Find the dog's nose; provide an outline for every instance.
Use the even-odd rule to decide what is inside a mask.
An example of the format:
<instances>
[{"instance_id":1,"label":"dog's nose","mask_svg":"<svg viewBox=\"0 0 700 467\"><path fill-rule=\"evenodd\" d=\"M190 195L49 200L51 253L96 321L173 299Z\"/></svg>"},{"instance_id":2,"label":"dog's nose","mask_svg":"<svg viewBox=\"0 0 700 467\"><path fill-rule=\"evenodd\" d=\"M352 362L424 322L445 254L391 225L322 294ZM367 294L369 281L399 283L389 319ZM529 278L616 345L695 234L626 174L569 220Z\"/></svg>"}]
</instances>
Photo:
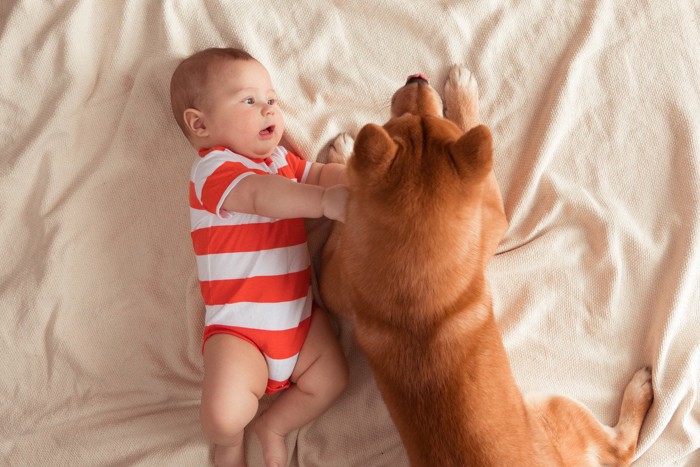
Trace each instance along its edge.
<instances>
[{"instance_id":1,"label":"dog's nose","mask_svg":"<svg viewBox=\"0 0 700 467\"><path fill-rule=\"evenodd\" d=\"M407 77L406 85L413 84L411 83L416 83L424 85L428 85L429 84L429 80L426 76L421 73L411 75Z\"/></svg>"}]
</instances>

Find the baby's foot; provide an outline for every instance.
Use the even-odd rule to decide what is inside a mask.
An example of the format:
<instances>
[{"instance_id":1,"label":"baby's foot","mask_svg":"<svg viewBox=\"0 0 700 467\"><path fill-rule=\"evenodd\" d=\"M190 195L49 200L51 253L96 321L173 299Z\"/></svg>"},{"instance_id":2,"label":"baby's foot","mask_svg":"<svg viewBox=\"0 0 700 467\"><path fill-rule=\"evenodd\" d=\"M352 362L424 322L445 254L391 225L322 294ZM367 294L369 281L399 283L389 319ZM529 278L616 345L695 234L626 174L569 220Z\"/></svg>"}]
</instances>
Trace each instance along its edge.
<instances>
[{"instance_id":1,"label":"baby's foot","mask_svg":"<svg viewBox=\"0 0 700 467\"><path fill-rule=\"evenodd\" d=\"M215 445L214 464L218 467L246 467L247 465L245 459L243 442L237 446L227 446Z\"/></svg>"},{"instance_id":2,"label":"baby's foot","mask_svg":"<svg viewBox=\"0 0 700 467\"><path fill-rule=\"evenodd\" d=\"M287 450L285 442L285 435L277 433L270 429L266 422L265 414L261 415L255 424L254 430L261 442L263 452L263 456L266 467L285 467L287 464Z\"/></svg>"}]
</instances>

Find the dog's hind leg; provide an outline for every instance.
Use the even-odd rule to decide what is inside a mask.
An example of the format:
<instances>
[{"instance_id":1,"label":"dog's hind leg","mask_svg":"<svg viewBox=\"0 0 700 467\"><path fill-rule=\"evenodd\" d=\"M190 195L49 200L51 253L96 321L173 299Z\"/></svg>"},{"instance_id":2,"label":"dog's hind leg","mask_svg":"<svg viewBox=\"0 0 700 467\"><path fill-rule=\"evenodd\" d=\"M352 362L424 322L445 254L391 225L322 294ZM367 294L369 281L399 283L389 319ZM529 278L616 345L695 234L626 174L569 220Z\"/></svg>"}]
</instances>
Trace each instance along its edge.
<instances>
[{"instance_id":1,"label":"dog's hind leg","mask_svg":"<svg viewBox=\"0 0 700 467\"><path fill-rule=\"evenodd\" d=\"M479 95L478 86L475 77L466 67L459 65L454 65L450 70L448 78L445 84L444 91L445 116L456 124L462 130L466 132L479 124Z\"/></svg>"},{"instance_id":2,"label":"dog's hind leg","mask_svg":"<svg viewBox=\"0 0 700 467\"><path fill-rule=\"evenodd\" d=\"M651 380L651 372L647 367L637 371L626 387L622 401L619 420L616 426L612 428L599 424L597 432L598 435L605 435L604 442L594 442L591 451L597 453L598 461L596 465L609 466L629 466L633 460L636 449L641 428L652 401L653 395Z\"/></svg>"},{"instance_id":3,"label":"dog's hind leg","mask_svg":"<svg viewBox=\"0 0 700 467\"><path fill-rule=\"evenodd\" d=\"M601 424L587 407L576 401L562 396L544 397L536 395L528 395L527 399L531 414L549 441L543 444L556 446L561 465L574 466L629 466L634 456L641 427L652 400L651 374L648 369L642 369L637 371L625 389L618 424L613 428Z\"/></svg>"},{"instance_id":4,"label":"dog's hind leg","mask_svg":"<svg viewBox=\"0 0 700 467\"><path fill-rule=\"evenodd\" d=\"M612 465L628 465L632 460L636 449L641 427L653 400L653 394L651 378L651 371L647 368L642 368L636 372L626 387L622 401L619 420L617 424L612 430L614 434L610 444L610 451L620 464Z\"/></svg>"}]
</instances>

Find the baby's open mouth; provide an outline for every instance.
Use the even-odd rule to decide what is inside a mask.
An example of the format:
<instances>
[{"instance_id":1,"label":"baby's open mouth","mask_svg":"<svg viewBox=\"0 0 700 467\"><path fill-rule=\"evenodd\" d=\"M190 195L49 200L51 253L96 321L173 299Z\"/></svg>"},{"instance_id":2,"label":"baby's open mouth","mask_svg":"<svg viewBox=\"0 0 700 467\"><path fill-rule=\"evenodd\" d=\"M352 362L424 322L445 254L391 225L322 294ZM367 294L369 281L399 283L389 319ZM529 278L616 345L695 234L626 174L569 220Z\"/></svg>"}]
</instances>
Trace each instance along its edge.
<instances>
[{"instance_id":1,"label":"baby's open mouth","mask_svg":"<svg viewBox=\"0 0 700 467\"><path fill-rule=\"evenodd\" d=\"M275 127L276 126L272 125L268 127L267 127L260 131L260 135L263 136L267 136L272 134L273 132L274 134Z\"/></svg>"}]
</instances>

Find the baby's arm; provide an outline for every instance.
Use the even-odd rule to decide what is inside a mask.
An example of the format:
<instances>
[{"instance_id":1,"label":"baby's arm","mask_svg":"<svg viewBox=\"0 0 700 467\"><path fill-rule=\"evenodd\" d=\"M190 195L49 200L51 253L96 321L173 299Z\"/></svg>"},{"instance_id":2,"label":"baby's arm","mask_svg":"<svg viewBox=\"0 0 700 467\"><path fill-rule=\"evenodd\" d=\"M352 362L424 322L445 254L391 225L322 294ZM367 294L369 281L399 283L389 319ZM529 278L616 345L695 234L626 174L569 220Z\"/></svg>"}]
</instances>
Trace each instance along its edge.
<instances>
[{"instance_id":1,"label":"baby's arm","mask_svg":"<svg viewBox=\"0 0 700 467\"><path fill-rule=\"evenodd\" d=\"M329 187L340 184L347 185L346 168L345 164L333 163L322 164L320 163L313 163L306 180L306 184L317 185L324 187Z\"/></svg>"},{"instance_id":2,"label":"baby's arm","mask_svg":"<svg viewBox=\"0 0 700 467\"><path fill-rule=\"evenodd\" d=\"M348 189L342 185L333 186L326 188L319 185L297 183L282 176L257 174L248 176L239 182L227 196L221 207L228 211L247 213L278 219L301 218L317 218L323 216L336 220L344 221Z\"/></svg>"}]
</instances>

